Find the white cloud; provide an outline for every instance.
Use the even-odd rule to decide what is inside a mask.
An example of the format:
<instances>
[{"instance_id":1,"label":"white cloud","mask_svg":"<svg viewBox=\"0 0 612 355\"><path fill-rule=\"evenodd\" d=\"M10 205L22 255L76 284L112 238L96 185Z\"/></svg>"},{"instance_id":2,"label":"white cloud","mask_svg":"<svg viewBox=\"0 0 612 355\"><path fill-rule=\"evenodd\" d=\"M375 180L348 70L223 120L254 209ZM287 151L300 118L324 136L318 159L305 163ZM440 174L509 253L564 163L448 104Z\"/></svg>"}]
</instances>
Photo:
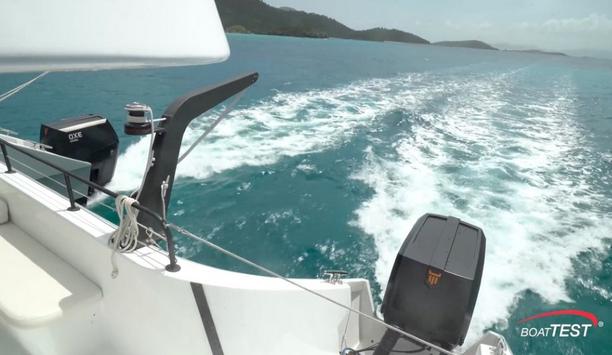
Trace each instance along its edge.
<instances>
[{"instance_id":1,"label":"white cloud","mask_svg":"<svg viewBox=\"0 0 612 355\"><path fill-rule=\"evenodd\" d=\"M601 49L612 49L612 20L604 14L594 14L596 13L584 17L574 18L549 19L541 23L522 23L514 26L514 30L518 39L524 38L530 44L536 44L542 47L550 47L554 49L574 49L578 48Z\"/></svg>"},{"instance_id":2,"label":"white cloud","mask_svg":"<svg viewBox=\"0 0 612 355\"><path fill-rule=\"evenodd\" d=\"M451 39L478 39L493 43L505 43L534 48L558 50L585 49L612 50L612 20L605 14L594 13L584 17L568 18L553 18L538 22L519 22L504 24L493 24L489 22L473 23L458 22L448 20L444 22L446 35L450 34ZM442 32L438 35L445 36Z\"/></svg>"},{"instance_id":3,"label":"white cloud","mask_svg":"<svg viewBox=\"0 0 612 355\"><path fill-rule=\"evenodd\" d=\"M532 26L527 26L529 27L550 33L569 34L606 34L610 35L612 32L612 20L605 15L599 14L592 14L586 17L580 18L550 19L541 24Z\"/></svg>"}]
</instances>

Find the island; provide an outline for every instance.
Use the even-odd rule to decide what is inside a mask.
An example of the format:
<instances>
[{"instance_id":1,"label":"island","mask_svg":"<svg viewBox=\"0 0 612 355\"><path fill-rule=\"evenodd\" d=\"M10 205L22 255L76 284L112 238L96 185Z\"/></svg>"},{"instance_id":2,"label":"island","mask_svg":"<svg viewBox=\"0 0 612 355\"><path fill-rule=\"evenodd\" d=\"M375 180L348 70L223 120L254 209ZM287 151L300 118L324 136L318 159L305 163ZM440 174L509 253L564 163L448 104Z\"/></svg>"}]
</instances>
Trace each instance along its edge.
<instances>
[{"instance_id":1,"label":"island","mask_svg":"<svg viewBox=\"0 0 612 355\"><path fill-rule=\"evenodd\" d=\"M487 50L499 50L483 41L475 40L468 40L431 42L414 34L396 29L391 29L380 27L364 30L354 30L332 18L322 15L303 11L290 7L285 6L277 8L268 4L261 0L215 0L225 31L229 33L259 34L315 38L336 38L388 42L396 42L422 44L428 44L437 46L469 48ZM502 51L565 56L566 54L558 52L550 52L533 49L525 49L515 50L506 49Z\"/></svg>"},{"instance_id":2,"label":"island","mask_svg":"<svg viewBox=\"0 0 612 355\"><path fill-rule=\"evenodd\" d=\"M216 0L217 7L224 27L227 32L291 36L301 37L322 38L332 37L337 38L376 41L389 41L409 43L430 44L428 40L413 34L395 29L379 28L364 30L355 30L327 16L301 11L288 7L277 8L269 5L261 0Z\"/></svg>"},{"instance_id":3,"label":"island","mask_svg":"<svg viewBox=\"0 0 612 355\"><path fill-rule=\"evenodd\" d=\"M568 56L567 54L560 52L546 51L535 49L516 49L514 50L508 50L506 51L515 52L527 53L536 54L550 55L563 56Z\"/></svg>"},{"instance_id":4,"label":"island","mask_svg":"<svg viewBox=\"0 0 612 355\"><path fill-rule=\"evenodd\" d=\"M434 45L449 47L459 47L476 49L497 50L498 49L484 42L476 40L465 40L461 41L443 41L431 43Z\"/></svg>"}]
</instances>

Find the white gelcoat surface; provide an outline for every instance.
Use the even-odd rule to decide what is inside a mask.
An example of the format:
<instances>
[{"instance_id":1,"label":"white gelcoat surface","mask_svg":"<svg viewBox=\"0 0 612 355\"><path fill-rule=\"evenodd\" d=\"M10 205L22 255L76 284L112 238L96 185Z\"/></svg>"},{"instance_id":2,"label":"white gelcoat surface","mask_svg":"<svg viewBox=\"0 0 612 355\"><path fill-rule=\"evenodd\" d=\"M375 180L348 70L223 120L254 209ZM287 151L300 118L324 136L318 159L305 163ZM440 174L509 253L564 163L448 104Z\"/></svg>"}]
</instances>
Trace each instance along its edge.
<instances>
[{"instance_id":1,"label":"white gelcoat surface","mask_svg":"<svg viewBox=\"0 0 612 355\"><path fill-rule=\"evenodd\" d=\"M373 344L385 332L381 326L354 315L350 317L347 310L330 303L280 279L226 271L178 258L181 270L173 274L164 269L168 261L164 252L146 246L133 253L117 255L119 274L117 278L111 278L110 249L107 244L110 235L117 227L86 209L73 212L65 210L70 204L64 197L20 173L10 174L0 173L0 197L8 203L11 221L21 230L79 273L102 291L102 298L74 312L63 312L57 320L28 328L0 319L0 341L6 342L15 355L89 355L108 354L119 355L212 354L190 284L199 283L203 286L224 354L284 355L288 353L300 355L334 355L346 346L357 349ZM340 303L374 316L371 292L367 279L347 279L341 284L331 284L321 279L293 279L298 283ZM476 355L481 344L495 346L504 340L489 331L462 355ZM511 355L505 345L503 355ZM6 168L0 162L0 172Z\"/></svg>"},{"instance_id":2,"label":"white gelcoat surface","mask_svg":"<svg viewBox=\"0 0 612 355\"><path fill-rule=\"evenodd\" d=\"M0 1L0 72L60 70L82 70L152 66L207 64L225 60L229 55L229 48L214 0L182 0L178 2L162 0L51 0Z\"/></svg>"},{"instance_id":3,"label":"white gelcoat surface","mask_svg":"<svg viewBox=\"0 0 612 355\"><path fill-rule=\"evenodd\" d=\"M225 354L286 354L289 349L295 354L338 354L348 318L348 311L327 302L279 279L225 271L179 258L181 272L169 273L164 268L168 261L166 256L150 248L142 248L133 254L118 254L119 276L115 279L111 278L110 250L107 245L108 236L116 227L85 209L75 212L66 211L68 200L21 174L12 174L0 174L0 196L8 202L12 221L26 233L85 276L102 290L102 297L95 315L83 312L80 321L66 318L66 325L59 323L51 324L46 332L54 336L41 338L39 333L13 327L16 337L31 350L37 348L43 340L54 346L45 346L47 352L31 352L43 354L88 354L97 349L105 349L111 342L117 354L210 354L210 349L189 282L202 283ZM368 283L364 280L348 280L342 284L333 285L318 279L294 280L347 306L353 305L370 314L374 312ZM354 315L350 320L347 332L347 344L357 347L366 336L360 329L360 323ZM147 336L147 342L134 341L134 332ZM84 323L92 326L83 328Z\"/></svg>"},{"instance_id":4,"label":"white gelcoat surface","mask_svg":"<svg viewBox=\"0 0 612 355\"><path fill-rule=\"evenodd\" d=\"M0 316L9 322L21 327L30 327L44 325L57 319L74 308L78 308L97 302L101 297L101 290L94 285L82 275L29 236L11 222L0 225L0 259L10 267L0 267L0 279L8 286L0 288Z\"/></svg>"}]
</instances>

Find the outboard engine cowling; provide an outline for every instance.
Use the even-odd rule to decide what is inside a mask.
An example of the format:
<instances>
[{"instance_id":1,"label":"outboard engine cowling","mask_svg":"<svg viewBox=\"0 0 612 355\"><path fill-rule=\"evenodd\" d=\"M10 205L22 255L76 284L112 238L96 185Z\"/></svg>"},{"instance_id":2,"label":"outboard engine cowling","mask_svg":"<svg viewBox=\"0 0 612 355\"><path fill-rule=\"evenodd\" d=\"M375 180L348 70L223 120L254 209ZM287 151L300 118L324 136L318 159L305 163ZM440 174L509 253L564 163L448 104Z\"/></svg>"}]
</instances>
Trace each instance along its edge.
<instances>
[{"instance_id":1,"label":"outboard engine cowling","mask_svg":"<svg viewBox=\"0 0 612 355\"><path fill-rule=\"evenodd\" d=\"M114 172L118 155L118 137L110 122L104 117L97 115L88 115L76 118L68 118L41 125L40 136L40 142L50 147L48 151L71 158L90 162L92 166L90 180L100 185L105 185L112 179Z\"/></svg>"},{"instance_id":2,"label":"outboard engine cowling","mask_svg":"<svg viewBox=\"0 0 612 355\"><path fill-rule=\"evenodd\" d=\"M384 297L381 311L385 321L434 344L450 349L463 343L469 326L479 290L484 262L486 240L483 231L479 228L455 218L431 214L426 214L418 220L408 235L396 258ZM399 336L396 332L388 331L375 354L386 354L395 347Z\"/></svg>"}]
</instances>

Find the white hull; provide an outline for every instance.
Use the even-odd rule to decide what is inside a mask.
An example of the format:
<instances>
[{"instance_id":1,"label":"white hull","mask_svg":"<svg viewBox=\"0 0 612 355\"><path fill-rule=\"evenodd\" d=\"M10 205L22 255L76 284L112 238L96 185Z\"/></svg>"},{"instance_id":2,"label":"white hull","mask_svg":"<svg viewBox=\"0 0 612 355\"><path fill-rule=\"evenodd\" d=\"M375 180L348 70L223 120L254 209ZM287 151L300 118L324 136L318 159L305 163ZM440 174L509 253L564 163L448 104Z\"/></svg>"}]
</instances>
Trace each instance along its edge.
<instances>
[{"instance_id":1,"label":"white hull","mask_svg":"<svg viewBox=\"0 0 612 355\"><path fill-rule=\"evenodd\" d=\"M0 288L0 345L11 354L62 355L111 354L115 355L216 354L209 343L211 332L206 330L193 288L201 285L206 296L220 345L224 354L275 354L334 355L347 346L356 350L371 345L385 332L381 326L339 307L279 279L231 272L180 259L181 271L172 273L165 270L168 260L165 252L145 246L133 253L116 255L119 271L118 278L111 278L111 250L107 244L109 236L117 227L84 208L74 212L66 211L69 204L65 198L23 175L1 173L0 178L0 198L8 203L10 221L0 227L0 261L13 260L19 268L3 265L2 278L25 281ZM320 279L296 279L295 281L336 301L374 316L374 309L368 280L360 279L345 280L340 284L332 284ZM11 245L11 228L21 230L20 241L31 237L30 246L15 247ZM481 354L486 345L478 345L465 354ZM502 340L490 333L485 340L493 344ZM51 264L63 265L44 270ZM36 253L30 251L37 248L44 250ZM27 283L38 276L40 281Z\"/></svg>"},{"instance_id":2,"label":"white hull","mask_svg":"<svg viewBox=\"0 0 612 355\"><path fill-rule=\"evenodd\" d=\"M60 189L48 188L27 176L30 163L42 176L63 182L62 176L15 151L9 151L18 173L0 173L0 323L0 353L14 355L206 355L335 355L347 348L362 349L376 344L391 326L376 318L369 282L363 278L334 283L319 279L286 280L225 271L179 258L180 272L166 271L169 257L163 250L145 246L133 252L114 254L119 272L116 278L112 276L110 236L118 228L85 208L66 210L70 205ZM21 0L0 2L0 33L7 33L0 45L0 72L65 70L206 64L225 60L229 55L229 48L214 0L183 0L179 3L163 0L80 0ZM160 120L155 120L150 110L130 110L125 129L134 134L154 131L147 172L138 196L140 214L137 221L158 230L166 228L165 218L153 216L166 212L184 130L193 119L223 101L243 91L257 80L258 74L253 73L208 89L201 89L179 98L170 105ZM461 355L510 354L502 337L489 333ZM5 99L27 86L38 77L8 92ZM422 349L418 354L450 353L441 349L435 350ZM39 149L40 158L52 162L56 158ZM169 238L170 260L175 255ZM82 191L83 186L75 183L74 188ZM137 235L126 233L121 238ZM0 162L0 171L7 170Z\"/></svg>"},{"instance_id":3,"label":"white hull","mask_svg":"<svg viewBox=\"0 0 612 355\"><path fill-rule=\"evenodd\" d=\"M108 236L117 228L85 209L75 212L66 211L67 200L20 174L1 174L0 179L0 197L9 203L11 222L58 258L80 272L83 277L99 288L101 296L98 300L66 308L56 318L43 321L9 319L1 312L3 327L10 332L17 343L31 354L83 355L100 353L113 354L208 354L210 350L190 283L198 283L203 285L225 354L286 354L288 349L297 354L337 354L348 316L348 312L302 291L278 279L230 272L180 259L181 271L172 274L164 269L168 257L147 247L130 254L118 254L119 276L111 279L111 251L107 245ZM348 306L352 305L373 314L369 285L366 280L348 280L341 285L333 285L321 280L297 280L302 284ZM347 344L356 347L367 339L359 338L359 327L353 315ZM45 289L27 295L33 301L46 297Z\"/></svg>"}]
</instances>

